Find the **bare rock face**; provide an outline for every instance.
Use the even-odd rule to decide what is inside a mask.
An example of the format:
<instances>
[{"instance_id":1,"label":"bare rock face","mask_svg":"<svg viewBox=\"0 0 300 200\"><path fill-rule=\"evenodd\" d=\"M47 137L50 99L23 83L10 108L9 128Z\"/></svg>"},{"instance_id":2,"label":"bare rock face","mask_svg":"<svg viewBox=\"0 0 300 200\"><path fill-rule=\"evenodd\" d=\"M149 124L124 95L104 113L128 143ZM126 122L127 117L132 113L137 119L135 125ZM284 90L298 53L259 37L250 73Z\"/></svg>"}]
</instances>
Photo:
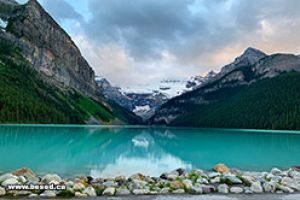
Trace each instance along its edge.
<instances>
[{"instance_id":1,"label":"bare rock face","mask_svg":"<svg viewBox=\"0 0 300 200\"><path fill-rule=\"evenodd\" d=\"M94 80L94 72L87 62L82 56L79 50L68 34L64 31L42 7L36 0L31 0L23 6L19 6L14 12L14 16L9 18L6 30L6 37L9 37L22 51L24 55L37 71L39 71L47 81L62 89L67 88L74 88L91 97L97 99L96 92L96 84ZM3 1L10 1L8 0L0 0Z\"/></svg>"},{"instance_id":2,"label":"bare rock face","mask_svg":"<svg viewBox=\"0 0 300 200\"><path fill-rule=\"evenodd\" d=\"M258 75L260 75L264 77L262 78L268 77L272 77L276 76L282 72L296 71L300 72L300 58L297 56L290 54L275 54L261 60L253 67L253 71Z\"/></svg>"},{"instance_id":3,"label":"bare rock face","mask_svg":"<svg viewBox=\"0 0 300 200\"><path fill-rule=\"evenodd\" d=\"M268 55L259 50L251 47L250 47L246 49L243 54L235 59L234 62L231 63L223 67L220 73L220 75L226 74L238 68L245 66L252 65L259 61L261 59Z\"/></svg>"}]
</instances>

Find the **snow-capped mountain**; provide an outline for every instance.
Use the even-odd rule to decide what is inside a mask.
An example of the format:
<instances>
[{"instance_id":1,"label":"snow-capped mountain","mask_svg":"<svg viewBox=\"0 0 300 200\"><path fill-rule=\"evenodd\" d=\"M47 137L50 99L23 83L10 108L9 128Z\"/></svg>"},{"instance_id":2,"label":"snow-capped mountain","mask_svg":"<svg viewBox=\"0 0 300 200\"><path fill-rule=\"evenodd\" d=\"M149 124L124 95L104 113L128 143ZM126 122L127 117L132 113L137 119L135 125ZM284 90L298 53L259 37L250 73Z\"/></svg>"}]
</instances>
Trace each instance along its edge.
<instances>
[{"instance_id":1,"label":"snow-capped mountain","mask_svg":"<svg viewBox=\"0 0 300 200\"><path fill-rule=\"evenodd\" d=\"M212 71L205 76L194 76L188 79L169 79L160 81L158 84L141 84L128 87L121 88L121 91L125 94L132 93L139 94L160 93L164 95L169 99L173 98L182 94L186 92L191 91L197 88L202 84L206 82L216 75L216 73Z\"/></svg>"},{"instance_id":2,"label":"snow-capped mountain","mask_svg":"<svg viewBox=\"0 0 300 200\"><path fill-rule=\"evenodd\" d=\"M102 93L106 98L111 100L115 102L140 116L146 119L150 118L160 106L166 102L170 99L180 95L186 92L196 89L204 83L214 77L216 73L212 71L205 76L194 76L188 79L176 80L163 80L156 84L141 84L125 87L115 87L110 84L105 78L101 77L96 77L96 82L98 86L98 91Z\"/></svg>"}]
</instances>

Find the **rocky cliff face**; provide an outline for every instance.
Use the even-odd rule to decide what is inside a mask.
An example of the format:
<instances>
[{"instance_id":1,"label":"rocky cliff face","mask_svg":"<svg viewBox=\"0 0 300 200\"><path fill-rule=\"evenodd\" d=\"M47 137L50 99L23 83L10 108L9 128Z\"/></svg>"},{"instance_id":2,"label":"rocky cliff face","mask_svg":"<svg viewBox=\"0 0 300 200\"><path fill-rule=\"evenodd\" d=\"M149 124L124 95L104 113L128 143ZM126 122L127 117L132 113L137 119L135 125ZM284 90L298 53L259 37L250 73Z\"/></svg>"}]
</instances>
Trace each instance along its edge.
<instances>
[{"instance_id":1,"label":"rocky cliff face","mask_svg":"<svg viewBox=\"0 0 300 200\"><path fill-rule=\"evenodd\" d=\"M1 33L3 38L5 37L13 42L21 49L23 54L36 70L40 72L44 76L45 80L60 88L74 88L87 95L96 99L98 98L96 94L96 85L94 79L94 72L87 62L82 56L79 50L67 33L61 28L36 0L31 0L26 4L21 6L10 0L1 0L1 2L9 8L5 16L9 16L6 31Z\"/></svg>"},{"instance_id":2,"label":"rocky cliff face","mask_svg":"<svg viewBox=\"0 0 300 200\"><path fill-rule=\"evenodd\" d=\"M174 121L185 116L188 116L190 112L200 107L204 107L218 102L220 97L224 98L226 95L230 96L229 91L235 90L233 88L247 87L258 81L275 77L285 72L289 72L293 71L300 72L300 59L297 55L281 54L267 55L260 51L253 48L248 48L244 53L244 54L234 60L234 62L223 67L221 71L209 81L202 85L197 89L191 92L186 93L169 101L165 104L161 108L150 121L155 124L170 124ZM198 113L200 117L202 113Z\"/></svg>"}]
</instances>

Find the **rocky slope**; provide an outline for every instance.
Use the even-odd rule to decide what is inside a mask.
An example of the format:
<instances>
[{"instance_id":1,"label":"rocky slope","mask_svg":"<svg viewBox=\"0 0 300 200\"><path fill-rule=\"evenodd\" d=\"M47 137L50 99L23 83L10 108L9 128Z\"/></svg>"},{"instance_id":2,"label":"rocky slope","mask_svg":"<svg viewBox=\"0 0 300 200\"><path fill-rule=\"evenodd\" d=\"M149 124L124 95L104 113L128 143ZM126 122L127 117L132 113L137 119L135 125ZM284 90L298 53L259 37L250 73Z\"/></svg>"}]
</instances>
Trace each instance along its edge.
<instances>
[{"instance_id":1,"label":"rocky slope","mask_svg":"<svg viewBox=\"0 0 300 200\"><path fill-rule=\"evenodd\" d=\"M294 55L282 54L267 55L258 50L249 48L238 58L232 63L222 68L221 72L212 79L195 90L173 99L166 103L162 107L151 120L149 123L186 126L245 128L277 128L290 129L296 127L300 129L298 119L300 114L298 98L299 94L297 84L295 84L300 77L300 58ZM290 101L286 102L287 98Z\"/></svg>"},{"instance_id":2,"label":"rocky slope","mask_svg":"<svg viewBox=\"0 0 300 200\"><path fill-rule=\"evenodd\" d=\"M89 96L96 98L96 85L94 81L94 72L87 62L82 56L78 48L69 36L41 6L36 0L31 0L23 6L16 6L11 15L7 20L8 24L6 28L6 37L14 42L17 46L21 48L23 54L36 70L43 74L45 80L62 88L75 88ZM5 2L13 2L7 0Z\"/></svg>"},{"instance_id":3,"label":"rocky slope","mask_svg":"<svg viewBox=\"0 0 300 200\"><path fill-rule=\"evenodd\" d=\"M46 88L52 88L63 96L72 100L74 92L83 97L84 101L80 102L86 105L80 108L94 110L84 117L85 119L81 116L81 122L94 123L125 123L129 122L133 123L140 120L134 114L122 108L118 105L105 99L102 94L97 91L96 84L93 70L82 56L78 48L69 36L42 7L36 0L30 0L26 5L20 5L13 0L0 0L0 16L2 23L2 27L0 30L0 38L1 44L4 44L11 48L13 53L8 55L2 52L2 63L6 64L2 68L9 67L13 63L30 66L38 72L38 75L33 81L44 83ZM58 111L64 113L67 117L71 117L72 113L65 109L59 110L63 107L58 107ZM41 95L46 103L51 97L53 101L58 101L57 97ZM4 62L5 56L9 56L9 63ZM24 122L24 121L13 118L12 122ZM65 120L69 123L76 123L71 120ZM71 107L79 109L76 105L71 105ZM4 99L1 106L7 103ZM35 91L30 91L31 96ZM59 124L59 119L54 122ZM18 92L22 93L22 87ZM7 86L1 85L2 89ZM20 54L16 58L15 54ZM24 73L23 76L28 76ZM8 83L13 84L13 82Z\"/></svg>"}]
</instances>

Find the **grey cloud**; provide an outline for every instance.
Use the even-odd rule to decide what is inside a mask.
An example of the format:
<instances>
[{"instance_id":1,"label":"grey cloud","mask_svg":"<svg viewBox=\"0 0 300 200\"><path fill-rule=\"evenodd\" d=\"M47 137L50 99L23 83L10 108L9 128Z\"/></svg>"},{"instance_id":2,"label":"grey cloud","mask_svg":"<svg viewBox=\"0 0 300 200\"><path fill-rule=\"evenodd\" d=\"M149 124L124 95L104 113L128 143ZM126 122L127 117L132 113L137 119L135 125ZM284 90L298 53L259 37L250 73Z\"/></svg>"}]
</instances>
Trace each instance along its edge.
<instances>
[{"instance_id":1,"label":"grey cloud","mask_svg":"<svg viewBox=\"0 0 300 200\"><path fill-rule=\"evenodd\" d=\"M168 64L164 62L160 62L162 51L169 51L176 59L172 64L173 70L183 74L203 73L213 69L218 69L232 60L250 45L259 48L268 53L279 52L292 52L299 53L300 49L300 0L294 0L87 0L89 7L90 17L86 20L81 22L81 30L71 34L84 36L95 49L112 45L118 45L127 55L131 65L126 66L119 66L126 72L143 76L143 70L148 72L153 71L153 75L158 74L168 74L171 67L156 67L155 63ZM63 0L44 0L47 8L53 14L56 19L62 20L71 18L81 20L83 13L78 13ZM93 65L97 72L105 71L113 82L121 77L114 77L116 68L97 63L112 63L108 59L115 59L111 56L107 57L100 56L94 50ZM83 53L89 57L90 51ZM117 66L118 62L114 62L112 66ZM144 66L153 66L153 70L149 67ZM125 63L120 61L120 65Z\"/></svg>"},{"instance_id":2,"label":"grey cloud","mask_svg":"<svg viewBox=\"0 0 300 200\"><path fill-rule=\"evenodd\" d=\"M189 0L174 1L170 0L157 1L147 0L142 1L136 0L129 1L111 0L104 0L100 1L96 0L90 0L90 9L93 14L93 19L86 25L86 29L90 37L95 37L100 43L105 42L116 41L124 44L128 47L131 54L138 58L156 55L161 48L168 48L171 43L176 42L181 37L186 37L196 29L195 25L197 24L201 27L201 19L200 19L193 23L190 22L194 20L189 11L187 6L193 1Z\"/></svg>"}]
</instances>

